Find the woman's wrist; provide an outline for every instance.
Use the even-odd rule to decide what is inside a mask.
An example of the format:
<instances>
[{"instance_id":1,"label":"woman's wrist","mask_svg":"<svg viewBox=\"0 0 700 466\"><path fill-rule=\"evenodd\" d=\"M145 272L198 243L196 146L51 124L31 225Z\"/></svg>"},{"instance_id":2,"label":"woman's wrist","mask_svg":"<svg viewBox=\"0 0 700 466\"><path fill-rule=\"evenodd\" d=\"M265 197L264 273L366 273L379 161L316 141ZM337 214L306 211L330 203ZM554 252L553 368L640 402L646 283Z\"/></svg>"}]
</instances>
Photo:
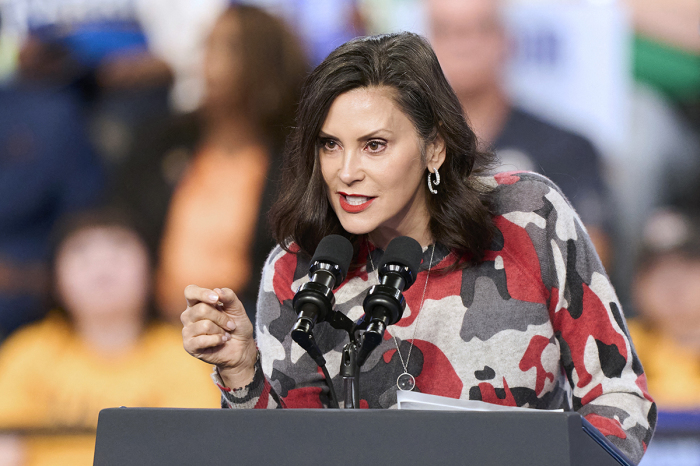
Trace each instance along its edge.
<instances>
[{"instance_id":1,"label":"woman's wrist","mask_svg":"<svg viewBox=\"0 0 700 466\"><path fill-rule=\"evenodd\" d=\"M229 367L217 366L217 370L222 381L228 389L239 389L247 386L252 383L255 375L258 352L255 347L251 358L248 358L246 363L233 367Z\"/></svg>"}]
</instances>

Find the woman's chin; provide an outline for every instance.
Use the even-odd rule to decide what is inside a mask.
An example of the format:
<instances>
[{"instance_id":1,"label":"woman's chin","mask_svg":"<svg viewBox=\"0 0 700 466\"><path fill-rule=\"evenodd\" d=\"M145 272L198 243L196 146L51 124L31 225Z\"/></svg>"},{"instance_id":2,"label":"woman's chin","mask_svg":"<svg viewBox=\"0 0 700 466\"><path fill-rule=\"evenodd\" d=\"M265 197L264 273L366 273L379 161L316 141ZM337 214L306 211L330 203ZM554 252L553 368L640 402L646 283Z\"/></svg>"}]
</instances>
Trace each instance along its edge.
<instances>
[{"instance_id":1,"label":"woman's chin","mask_svg":"<svg viewBox=\"0 0 700 466\"><path fill-rule=\"evenodd\" d=\"M353 235L364 235L369 233L375 229L365 224L360 224L357 222L342 222L341 220L341 225L345 231Z\"/></svg>"}]
</instances>

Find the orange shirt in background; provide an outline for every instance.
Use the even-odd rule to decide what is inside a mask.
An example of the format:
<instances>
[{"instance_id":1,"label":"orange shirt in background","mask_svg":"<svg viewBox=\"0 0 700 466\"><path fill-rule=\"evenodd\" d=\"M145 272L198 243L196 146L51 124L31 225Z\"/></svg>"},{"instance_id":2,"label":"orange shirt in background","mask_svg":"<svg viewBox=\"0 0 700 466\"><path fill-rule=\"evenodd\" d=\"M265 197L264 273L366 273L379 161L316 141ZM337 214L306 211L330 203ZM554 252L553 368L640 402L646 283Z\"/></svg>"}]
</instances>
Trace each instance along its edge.
<instances>
[{"instance_id":1,"label":"orange shirt in background","mask_svg":"<svg viewBox=\"0 0 700 466\"><path fill-rule=\"evenodd\" d=\"M167 218L161 245L159 269L157 275L157 295L159 303L168 318L179 321L179 316L185 310L184 287L193 284L208 288L227 287L240 292L250 279L251 260L250 256L269 164L269 155L262 146L249 146L235 153L230 153L206 148L198 153L173 195Z\"/></svg>"}]
</instances>

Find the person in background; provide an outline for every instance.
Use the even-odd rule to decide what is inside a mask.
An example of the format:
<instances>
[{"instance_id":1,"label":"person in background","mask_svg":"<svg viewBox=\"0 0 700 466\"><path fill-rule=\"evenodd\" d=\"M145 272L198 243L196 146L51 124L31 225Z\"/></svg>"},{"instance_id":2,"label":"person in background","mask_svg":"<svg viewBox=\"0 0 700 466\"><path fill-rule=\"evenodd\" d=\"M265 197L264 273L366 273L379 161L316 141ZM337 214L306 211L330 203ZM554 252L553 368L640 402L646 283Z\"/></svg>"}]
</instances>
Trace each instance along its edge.
<instances>
[{"instance_id":1,"label":"person in background","mask_svg":"<svg viewBox=\"0 0 700 466\"><path fill-rule=\"evenodd\" d=\"M138 150L120 180L116 196L150 223L150 243L159 245L157 288L158 305L166 317L176 321L183 309L182 289L193 281L213 287L229 287L238 291L253 310L263 262L273 244L265 216L274 190L277 168L276 154L280 151L293 114L301 81L308 69L300 43L281 20L256 7L236 5L226 10L216 23L208 41L205 57L206 94L202 107L196 114L170 121L163 131L144 135L143 150Z\"/></svg>"},{"instance_id":2,"label":"person in background","mask_svg":"<svg viewBox=\"0 0 700 466\"><path fill-rule=\"evenodd\" d=\"M63 215L96 205L102 194L104 179L103 167L91 148L83 125L84 117L73 95L65 90L19 86L11 88L0 88L0 340L20 326L41 317L44 309L48 283L47 262L49 251L48 239L54 223Z\"/></svg>"},{"instance_id":3,"label":"person in background","mask_svg":"<svg viewBox=\"0 0 700 466\"><path fill-rule=\"evenodd\" d=\"M639 262L633 285L633 295L638 317L629 321L629 328L640 358L646 370L649 389L661 410L700 409L700 219L677 210L660 209L651 217L644 228L643 245L639 255Z\"/></svg>"},{"instance_id":4,"label":"person in background","mask_svg":"<svg viewBox=\"0 0 700 466\"><path fill-rule=\"evenodd\" d=\"M544 174L557 184L572 203L586 226L604 265L611 266L610 235L611 209L606 186L603 179L600 155L587 139L570 131L547 122L512 104L501 83L501 75L507 59L507 36L501 16L502 2L491 0L426 0L429 17L430 39L447 77L461 101L468 119L484 148L494 149L503 167L497 170L529 170Z\"/></svg>"},{"instance_id":5,"label":"person in background","mask_svg":"<svg viewBox=\"0 0 700 466\"><path fill-rule=\"evenodd\" d=\"M22 430L27 436L4 437L0 445L0 458L5 451L24 457L27 465L90 465L94 450L94 434L100 409L120 406L139 407L216 407L217 390L207 383L210 366L188 357L182 350L180 329L157 321L150 306L152 275L148 251L139 233L124 215L110 209L76 214L63 221L57 232L52 268L55 298L59 305L42 321L20 329L7 339L0 349L0 430L7 432ZM32 437L32 432L48 434Z\"/></svg>"}]
</instances>

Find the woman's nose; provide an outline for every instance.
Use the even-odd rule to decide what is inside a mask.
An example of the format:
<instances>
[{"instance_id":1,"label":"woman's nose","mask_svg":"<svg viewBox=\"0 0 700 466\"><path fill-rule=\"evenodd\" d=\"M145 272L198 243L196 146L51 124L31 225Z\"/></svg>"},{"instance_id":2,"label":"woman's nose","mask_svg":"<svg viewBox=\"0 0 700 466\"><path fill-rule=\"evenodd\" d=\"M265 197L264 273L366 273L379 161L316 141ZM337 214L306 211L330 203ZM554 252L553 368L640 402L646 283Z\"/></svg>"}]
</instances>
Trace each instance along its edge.
<instances>
[{"instance_id":1,"label":"woman's nose","mask_svg":"<svg viewBox=\"0 0 700 466\"><path fill-rule=\"evenodd\" d=\"M344 184L349 185L362 180L364 176L364 172L362 166L361 156L353 151L346 151L344 155L339 177Z\"/></svg>"}]
</instances>

